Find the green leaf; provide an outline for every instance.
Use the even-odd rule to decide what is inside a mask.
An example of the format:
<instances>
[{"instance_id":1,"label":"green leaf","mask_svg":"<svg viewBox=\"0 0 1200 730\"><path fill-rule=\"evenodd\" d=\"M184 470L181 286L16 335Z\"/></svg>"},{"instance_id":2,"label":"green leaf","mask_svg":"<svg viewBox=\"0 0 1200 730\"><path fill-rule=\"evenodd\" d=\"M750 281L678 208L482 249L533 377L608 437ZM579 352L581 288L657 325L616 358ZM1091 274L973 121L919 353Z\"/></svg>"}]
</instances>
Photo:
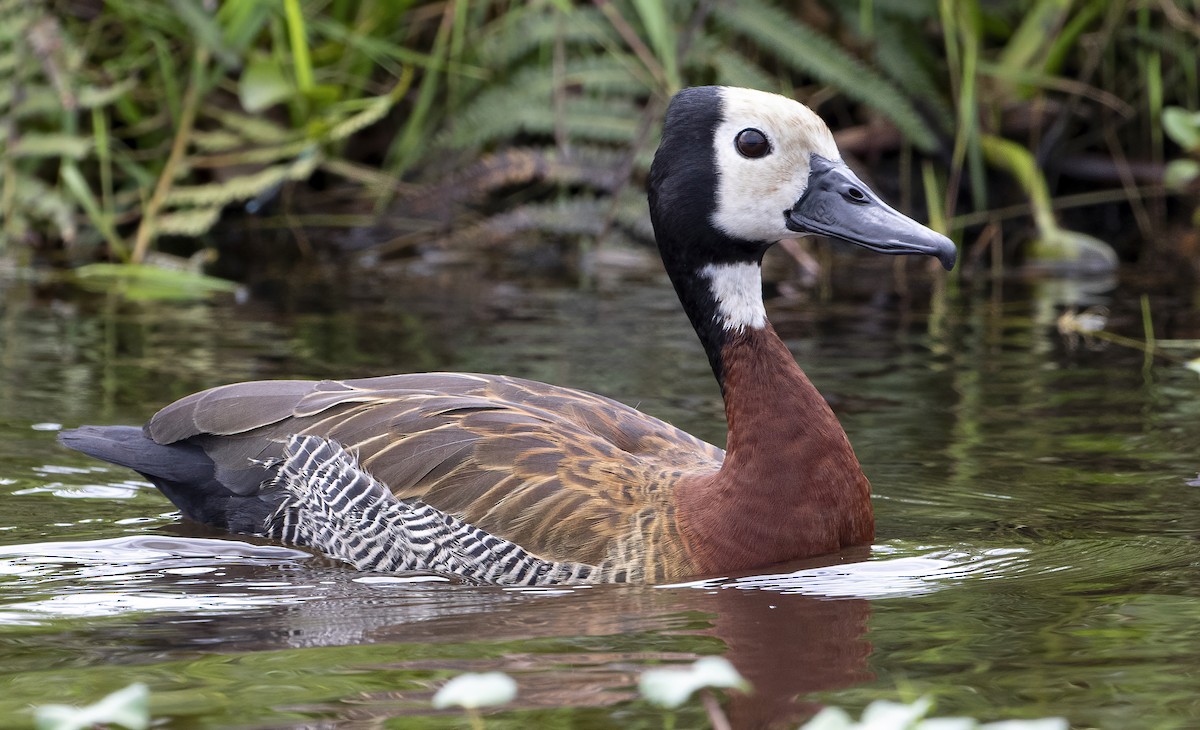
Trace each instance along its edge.
<instances>
[{"instance_id":1,"label":"green leaf","mask_svg":"<svg viewBox=\"0 0 1200 730\"><path fill-rule=\"evenodd\" d=\"M218 206L200 208L176 211L158 216L154 222L154 229L155 235L176 235L194 237L202 235L210 230L219 218L222 208Z\"/></svg>"},{"instance_id":2,"label":"green leaf","mask_svg":"<svg viewBox=\"0 0 1200 730\"><path fill-rule=\"evenodd\" d=\"M256 58L244 70L238 83L238 95L243 109L250 113L257 113L292 96L296 92L280 65L271 58Z\"/></svg>"},{"instance_id":3,"label":"green leaf","mask_svg":"<svg viewBox=\"0 0 1200 730\"><path fill-rule=\"evenodd\" d=\"M1189 159L1178 159L1168 163L1164 172L1164 183L1168 188L1181 189L1186 187L1200 176L1200 161Z\"/></svg>"},{"instance_id":4,"label":"green leaf","mask_svg":"<svg viewBox=\"0 0 1200 730\"><path fill-rule=\"evenodd\" d=\"M117 291L127 298L134 300L191 300L203 298L215 293L237 291L238 283L186 270L169 269L143 264L94 263L75 269L74 274L79 284L87 289L103 291Z\"/></svg>"},{"instance_id":5,"label":"green leaf","mask_svg":"<svg viewBox=\"0 0 1200 730\"><path fill-rule=\"evenodd\" d=\"M676 92L681 86L677 62L676 41L678 33L667 12L668 4L660 0L634 0L634 4L658 61L662 67L671 93Z\"/></svg>"},{"instance_id":6,"label":"green leaf","mask_svg":"<svg viewBox=\"0 0 1200 730\"><path fill-rule=\"evenodd\" d=\"M742 87L764 90L779 90L780 83L759 65L733 49L721 46L713 49L707 56L710 60L717 74L716 82L722 85Z\"/></svg>"},{"instance_id":7,"label":"green leaf","mask_svg":"<svg viewBox=\"0 0 1200 730\"><path fill-rule=\"evenodd\" d=\"M928 151L936 147L937 139L907 98L881 75L844 50L828 37L777 8L757 0L742 0L735 4L717 4L712 13L721 25L750 39L762 49L774 53L782 63L836 89L846 96L869 106L888 118L918 148Z\"/></svg>"},{"instance_id":8,"label":"green leaf","mask_svg":"<svg viewBox=\"0 0 1200 730\"><path fill-rule=\"evenodd\" d=\"M186 25L199 43L205 47L226 67L236 67L240 62L238 55L226 45L222 31L208 11L194 0L171 0L171 4L178 16Z\"/></svg>"},{"instance_id":9,"label":"green leaf","mask_svg":"<svg viewBox=\"0 0 1200 730\"><path fill-rule=\"evenodd\" d=\"M1070 13L1074 0L1037 0L1024 13L1020 24L1010 37L998 60L998 65L1002 68L1013 70L1042 70L1044 66L1039 61L1044 58L1050 43L1059 36L1063 25Z\"/></svg>"},{"instance_id":10,"label":"green leaf","mask_svg":"<svg viewBox=\"0 0 1200 730\"><path fill-rule=\"evenodd\" d=\"M1187 151L1200 151L1200 112L1192 112L1180 107L1171 106L1164 109L1162 115L1162 125L1168 136L1182 148Z\"/></svg>"},{"instance_id":11,"label":"green leaf","mask_svg":"<svg viewBox=\"0 0 1200 730\"><path fill-rule=\"evenodd\" d=\"M93 148L93 141L89 138L66 134L48 133L27 133L20 136L9 149L9 154L15 158L65 158L79 160L87 157Z\"/></svg>"},{"instance_id":12,"label":"green leaf","mask_svg":"<svg viewBox=\"0 0 1200 730\"><path fill-rule=\"evenodd\" d=\"M173 205L186 206L220 206L237 201L253 198L286 181L307 179L320 161L320 156L315 153L302 156L292 163L270 166L255 173L229 178L220 182L193 186L176 186L167 194L167 202Z\"/></svg>"},{"instance_id":13,"label":"green leaf","mask_svg":"<svg viewBox=\"0 0 1200 730\"><path fill-rule=\"evenodd\" d=\"M113 85L102 87L88 85L79 89L77 96L77 102L80 107L86 109L106 106L115 102L137 86L137 79L130 78Z\"/></svg>"},{"instance_id":14,"label":"green leaf","mask_svg":"<svg viewBox=\"0 0 1200 730\"><path fill-rule=\"evenodd\" d=\"M276 144L294 141L296 134L262 117L246 115L233 110L210 107L203 110L205 114L216 119L229 131L237 134L249 142L262 145Z\"/></svg>"},{"instance_id":15,"label":"green leaf","mask_svg":"<svg viewBox=\"0 0 1200 730\"><path fill-rule=\"evenodd\" d=\"M286 24L297 86L301 91L308 93L314 85L314 73L309 48L305 18L298 0L284 0L284 5Z\"/></svg>"}]
</instances>

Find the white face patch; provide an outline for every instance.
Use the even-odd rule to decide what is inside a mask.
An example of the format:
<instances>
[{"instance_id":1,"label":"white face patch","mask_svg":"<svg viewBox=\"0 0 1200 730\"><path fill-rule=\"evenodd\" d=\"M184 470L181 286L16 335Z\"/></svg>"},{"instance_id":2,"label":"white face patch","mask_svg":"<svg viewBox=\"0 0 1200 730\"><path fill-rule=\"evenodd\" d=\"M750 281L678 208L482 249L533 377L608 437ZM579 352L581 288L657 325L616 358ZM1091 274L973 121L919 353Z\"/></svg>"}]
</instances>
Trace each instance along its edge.
<instances>
[{"instance_id":1,"label":"white face patch","mask_svg":"<svg viewBox=\"0 0 1200 730\"><path fill-rule=\"evenodd\" d=\"M810 157L815 154L834 161L842 159L828 127L816 114L800 103L779 95L747 89L724 87L721 91L723 106L723 121L716 130L713 142L716 155L718 185L715 210L711 218L712 224L727 235L743 240L769 243L798 235L786 228L784 212L793 206L806 189L809 175ZM770 154L752 160L740 154L735 145L736 136L744 129L757 129L765 135L771 146Z\"/></svg>"},{"instance_id":2,"label":"white face patch","mask_svg":"<svg viewBox=\"0 0 1200 730\"><path fill-rule=\"evenodd\" d=\"M735 264L709 264L700 271L709 281L712 293L717 305L717 317L726 331L742 332L744 328L761 329L766 325L767 318L762 296L761 267L756 263L739 263Z\"/></svg>"}]
</instances>

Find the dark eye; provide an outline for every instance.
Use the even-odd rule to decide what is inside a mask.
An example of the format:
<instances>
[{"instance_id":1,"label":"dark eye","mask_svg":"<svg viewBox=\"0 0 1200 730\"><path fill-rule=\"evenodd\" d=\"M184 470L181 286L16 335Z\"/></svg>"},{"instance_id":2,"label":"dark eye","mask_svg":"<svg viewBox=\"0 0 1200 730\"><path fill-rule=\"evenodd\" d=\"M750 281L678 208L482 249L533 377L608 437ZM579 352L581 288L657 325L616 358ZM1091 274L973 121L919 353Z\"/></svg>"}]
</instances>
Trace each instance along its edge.
<instances>
[{"instance_id":1,"label":"dark eye","mask_svg":"<svg viewBox=\"0 0 1200 730\"><path fill-rule=\"evenodd\" d=\"M770 153L771 149L770 143L762 132L756 129L748 128L738 133L735 139L735 145L739 153L745 157L754 159L763 157Z\"/></svg>"}]
</instances>

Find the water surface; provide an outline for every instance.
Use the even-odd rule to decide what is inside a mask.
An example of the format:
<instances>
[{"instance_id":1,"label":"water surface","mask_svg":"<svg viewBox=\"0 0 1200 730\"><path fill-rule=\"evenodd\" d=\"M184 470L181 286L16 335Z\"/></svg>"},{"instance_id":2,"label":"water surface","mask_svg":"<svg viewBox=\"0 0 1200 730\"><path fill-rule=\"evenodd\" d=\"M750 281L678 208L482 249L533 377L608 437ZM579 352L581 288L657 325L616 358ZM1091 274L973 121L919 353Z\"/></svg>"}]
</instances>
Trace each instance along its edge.
<instances>
[{"instance_id":1,"label":"water surface","mask_svg":"<svg viewBox=\"0 0 1200 730\"><path fill-rule=\"evenodd\" d=\"M1082 728L1200 727L1200 485L1200 377L1177 364L1099 342L1069 342L1053 326L1064 297L1108 307L1116 331L1139 333L1141 289L1132 286L996 283L890 297L890 276L835 284L832 303L774 297L767 308L792 351L836 408L874 485L878 544L826 560L675 586L513 590L362 574L291 548L223 537L181 522L166 500L132 474L57 447L55 430L83 423L140 423L164 403L200 388L250 378L358 376L441 369L508 373L591 390L621 399L720 444L725 426L715 382L665 278L650 276L597 285L500 283L466 269L422 272L339 296L181 304L141 304L24 283L0 284L0 726L30 725L29 705L89 701L136 680L151 685L154 715L186 727L460 727L460 715L431 711L428 700L443 680L464 671L499 669L518 679L520 698L488 719L489 727L662 727L662 713L636 698L637 675L648 667L717 653L730 659L756 688L752 697L732 697L725 706L738 727L793 727L825 703L859 709L873 699L935 695L939 713L994 719L1063 715ZM1160 337L1200 338L1200 318L1186 293L1151 297ZM677 728L706 724L695 703L678 712ZM909 283L927 280L912 264Z\"/></svg>"}]
</instances>

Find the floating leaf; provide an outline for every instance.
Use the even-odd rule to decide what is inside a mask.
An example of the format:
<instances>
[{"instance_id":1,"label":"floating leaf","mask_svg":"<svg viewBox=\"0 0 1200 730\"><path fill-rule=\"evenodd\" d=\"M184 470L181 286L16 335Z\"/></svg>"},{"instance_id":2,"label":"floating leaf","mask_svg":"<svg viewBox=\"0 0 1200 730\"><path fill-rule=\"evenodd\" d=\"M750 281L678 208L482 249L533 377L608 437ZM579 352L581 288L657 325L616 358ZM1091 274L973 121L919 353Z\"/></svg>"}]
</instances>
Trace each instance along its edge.
<instances>
[{"instance_id":1,"label":"floating leaf","mask_svg":"<svg viewBox=\"0 0 1200 730\"><path fill-rule=\"evenodd\" d=\"M915 723L925 717L932 708L933 704L932 699L922 696L910 704L879 700L873 702L863 711L861 722L863 726L873 728L895 728L899 729L912 727Z\"/></svg>"},{"instance_id":2,"label":"floating leaf","mask_svg":"<svg viewBox=\"0 0 1200 730\"><path fill-rule=\"evenodd\" d=\"M517 695L517 684L512 678L502 672L489 672L485 673L466 673L453 678L440 688L432 700L433 707L440 709L455 706L472 709L488 706L504 704L512 701Z\"/></svg>"},{"instance_id":3,"label":"floating leaf","mask_svg":"<svg viewBox=\"0 0 1200 730\"><path fill-rule=\"evenodd\" d=\"M819 713L811 718L806 724L802 726L801 730L852 730L856 727L856 723L846 711L838 707L831 706L822 709Z\"/></svg>"},{"instance_id":4,"label":"floating leaf","mask_svg":"<svg viewBox=\"0 0 1200 730\"><path fill-rule=\"evenodd\" d=\"M639 690L642 696L653 704L668 708L675 708L681 705L696 691L706 688L725 688L748 689L749 686L729 661L721 657L702 657L687 668L668 668L648 670L642 674L639 683Z\"/></svg>"},{"instance_id":5,"label":"floating leaf","mask_svg":"<svg viewBox=\"0 0 1200 730\"><path fill-rule=\"evenodd\" d=\"M827 707L802 726L801 730L1068 730L1068 724L1064 718L1048 718L1028 720L1011 720L985 724L968 717L932 718L926 719L926 715L932 708L932 700L923 697L909 704L878 700L870 704L863 712L861 721L856 722L842 709L835 707Z\"/></svg>"},{"instance_id":6,"label":"floating leaf","mask_svg":"<svg viewBox=\"0 0 1200 730\"><path fill-rule=\"evenodd\" d=\"M34 711L38 730L81 730L98 726L117 725L133 730L142 730L150 725L149 702L149 690L145 684L136 683L109 695L94 704L81 708L64 705L47 705L39 707Z\"/></svg>"}]
</instances>

